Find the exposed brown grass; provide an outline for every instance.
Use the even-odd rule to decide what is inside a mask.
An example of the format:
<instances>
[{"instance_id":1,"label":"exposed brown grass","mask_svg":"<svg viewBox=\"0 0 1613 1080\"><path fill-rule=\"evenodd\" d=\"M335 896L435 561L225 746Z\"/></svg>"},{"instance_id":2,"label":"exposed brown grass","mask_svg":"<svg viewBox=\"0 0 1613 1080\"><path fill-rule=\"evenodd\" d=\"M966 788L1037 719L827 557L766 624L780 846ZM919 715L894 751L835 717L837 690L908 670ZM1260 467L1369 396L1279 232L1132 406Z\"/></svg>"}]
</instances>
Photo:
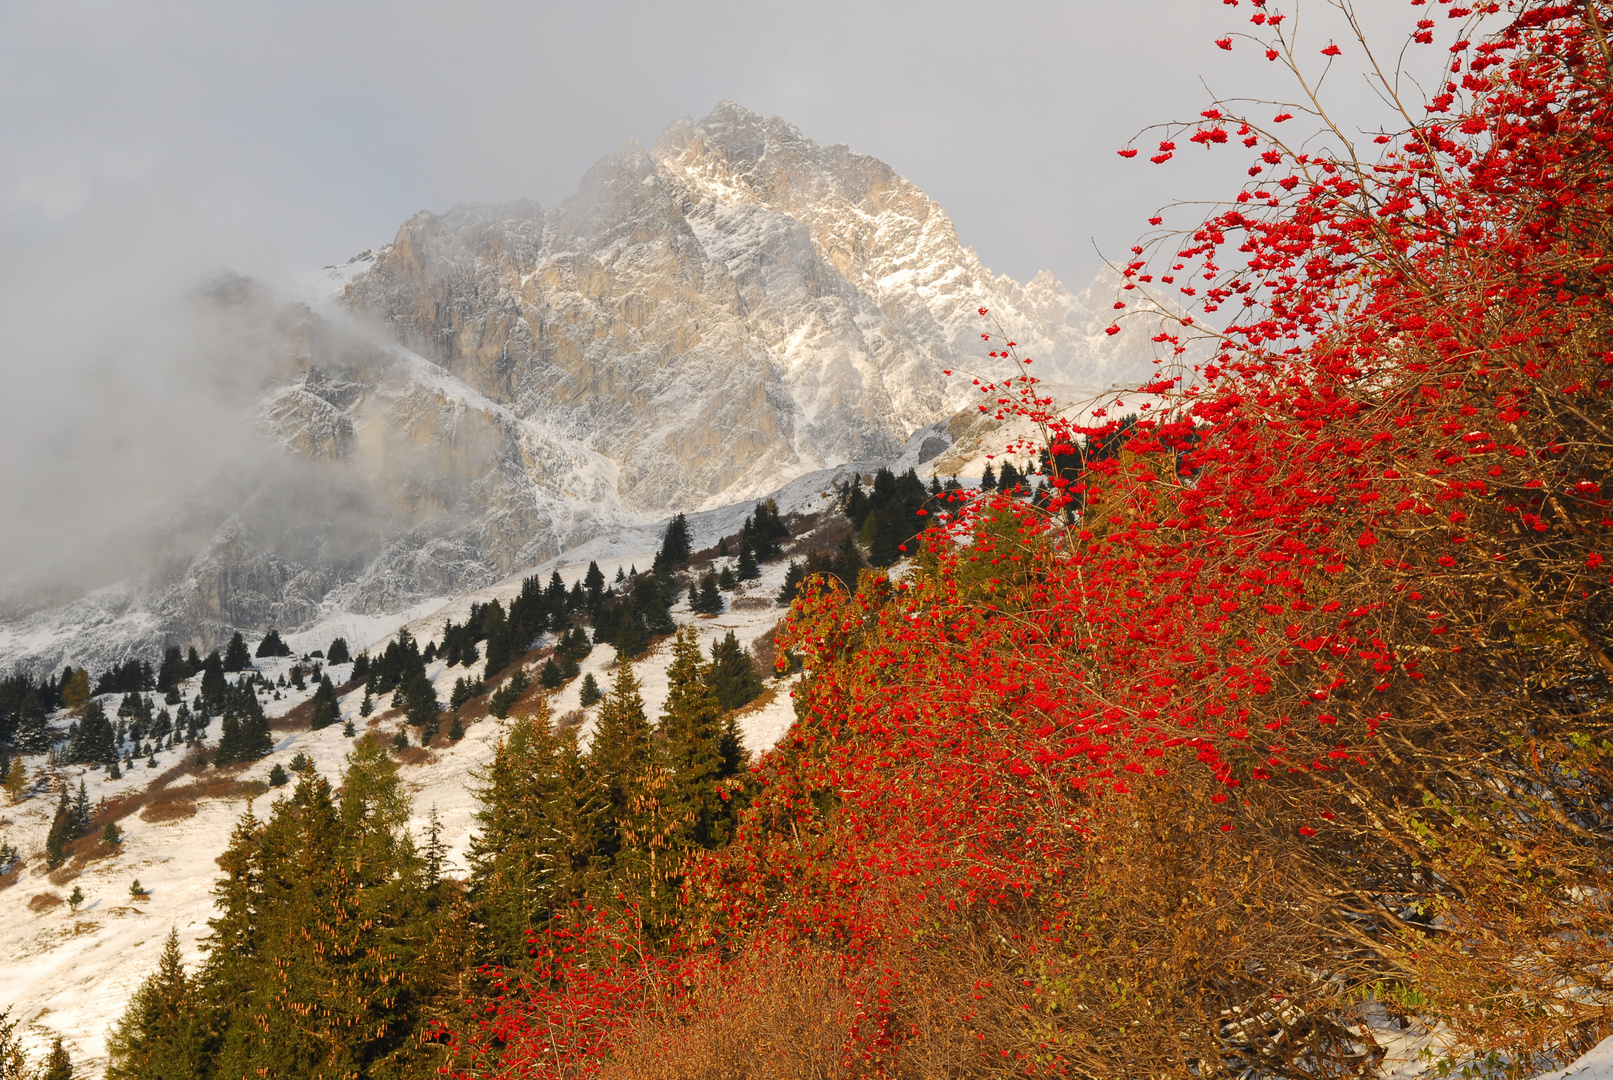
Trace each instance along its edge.
<instances>
[{"instance_id":1,"label":"exposed brown grass","mask_svg":"<svg viewBox=\"0 0 1613 1080\"><path fill-rule=\"evenodd\" d=\"M64 903L63 898L51 893L39 893L32 897L28 903L29 910L38 913L49 910Z\"/></svg>"},{"instance_id":2,"label":"exposed brown grass","mask_svg":"<svg viewBox=\"0 0 1613 1080\"><path fill-rule=\"evenodd\" d=\"M747 953L720 977L710 977L694 990L675 1019L650 1012L619 1041L616 1056L599 1074L605 1080L719 1080L817 1080L850 1075L842 1058L859 1006L854 990L840 976L840 960L822 952L799 952L787 958L760 951Z\"/></svg>"}]
</instances>

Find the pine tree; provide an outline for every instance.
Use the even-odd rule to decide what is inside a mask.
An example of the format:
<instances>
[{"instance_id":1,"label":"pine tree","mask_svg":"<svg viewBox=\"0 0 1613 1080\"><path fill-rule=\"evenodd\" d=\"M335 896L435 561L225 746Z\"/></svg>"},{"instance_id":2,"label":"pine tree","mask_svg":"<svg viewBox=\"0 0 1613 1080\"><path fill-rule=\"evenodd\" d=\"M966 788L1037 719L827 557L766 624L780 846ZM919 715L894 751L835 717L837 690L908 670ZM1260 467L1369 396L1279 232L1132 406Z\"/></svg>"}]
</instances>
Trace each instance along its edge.
<instances>
[{"instance_id":1,"label":"pine tree","mask_svg":"<svg viewBox=\"0 0 1613 1080\"><path fill-rule=\"evenodd\" d=\"M786 607L792 604L801 585L809 576L807 571L799 562L792 560L789 564L783 584L777 598L778 605Z\"/></svg>"},{"instance_id":2,"label":"pine tree","mask_svg":"<svg viewBox=\"0 0 1613 1080\"><path fill-rule=\"evenodd\" d=\"M232 673L245 670L251 666L251 657L242 634L238 630L232 636L227 645L223 660L223 670Z\"/></svg>"},{"instance_id":3,"label":"pine tree","mask_svg":"<svg viewBox=\"0 0 1613 1080\"><path fill-rule=\"evenodd\" d=\"M724 606L717 575L708 571L702 578L699 584L698 598L691 590L691 609L702 614L720 614Z\"/></svg>"},{"instance_id":4,"label":"pine tree","mask_svg":"<svg viewBox=\"0 0 1613 1080\"><path fill-rule=\"evenodd\" d=\"M193 1021L196 1006L183 966L176 929L171 929L155 972L148 976L131 998L121 1019L115 1024L107 1038L109 1058L106 1080L181 1080L203 1076L201 1042Z\"/></svg>"},{"instance_id":5,"label":"pine tree","mask_svg":"<svg viewBox=\"0 0 1613 1080\"><path fill-rule=\"evenodd\" d=\"M763 687L751 658L741 647L734 633L731 629L724 638L712 644L712 662L706 677L720 707L725 712L734 710L755 699L762 691Z\"/></svg>"},{"instance_id":6,"label":"pine tree","mask_svg":"<svg viewBox=\"0 0 1613 1080\"><path fill-rule=\"evenodd\" d=\"M339 718L339 707L334 688L328 675L323 675L311 700L313 704L310 725L311 730L318 730L335 724Z\"/></svg>"},{"instance_id":7,"label":"pine tree","mask_svg":"<svg viewBox=\"0 0 1613 1080\"><path fill-rule=\"evenodd\" d=\"M760 567L754 552L749 544L743 544L740 550L736 570L736 575L739 581L754 579L760 577L761 573Z\"/></svg>"},{"instance_id":8,"label":"pine tree","mask_svg":"<svg viewBox=\"0 0 1613 1080\"><path fill-rule=\"evenodd\" d=\"M591 611L597 611L598 607L602 600L606 583L604 575L595 561L591 561L584 578L583 583L588 600L588 604Z\"/></svg>"},{"instance_id":9,"label":"pine tree","mask_svg":"<svg viewBox=\"0 0 1613 1080\"><path fill-rule=\"evenodd\" d=\"M980 487L981 491L988 491L995 490L998 485L997 477L992 464L989 460L984 468L981 480Z\"/></svg>"},{"instance_id":10,"label":"pine tree","mask_svg":"<svg viewBox=\"0 0 1613 1080\"><path fill-rule=\"evenodd\" d=\"M327 662L332 665L349 663L352 659L349 649L344 637L335 637L327 651Z\"/></svg>"},{"instance_id":11,"label":"pine tree","mask_svg":"<svg viewBox=\"0 0 1613 1080\"><path fill-rule=\"evenodd\" d=\"M601 699L603 695L592 672L586 675L580 688L580 702L583 708L590 707Z\"/></svg>"},{"instance_id":12,"label":"pine tree","mask_svg":"<svg viewBox=\"0 0 1613 1080\"><path fill-rule=\"evenodd\" d=\"M731 591L737 586L738 580L734 573L732 568L724 566L720 572L718 579L719 588L723 591Z\"/></svg>"}]
</instances>

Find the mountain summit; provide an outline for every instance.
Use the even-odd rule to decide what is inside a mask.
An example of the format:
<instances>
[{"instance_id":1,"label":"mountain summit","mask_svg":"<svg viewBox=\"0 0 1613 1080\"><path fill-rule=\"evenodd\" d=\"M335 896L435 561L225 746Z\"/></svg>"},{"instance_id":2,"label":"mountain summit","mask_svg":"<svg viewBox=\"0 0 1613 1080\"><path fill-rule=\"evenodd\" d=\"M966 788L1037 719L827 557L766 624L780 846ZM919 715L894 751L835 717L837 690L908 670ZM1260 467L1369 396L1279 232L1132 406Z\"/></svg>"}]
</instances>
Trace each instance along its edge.
<instances>
[{"instance_id":1,"label":"mountain summit","mask_svg":"<svg viewBox=\"0 0 1613 1080\"><path fill-rule=\"evenodd\" d=\"M788 123L724 101L702 120L671 123L650 148L631 142L599 160L560 207L471 205L409 218L390 245L314 275L312 306L282 304L248 282L206 292L206 302L254 330L240 338L263 342L271 375L256 418L271 447L252 473L198 487L206 496L178 511L147 573L82 597L0 606L0 667L102 666L172 644L212 648L234 632L335 626L365 640L407 606L481 587L592 539L684 511L735 504L827 466L893 460L915 433L972 406L970 373L990 372L977 309L990 307L1050 381L1097 387L1138 378L1151 367L1152 349L1140 331L1106 336L1114 283L1103 277L1079 297L1044 272L1025 285L985 269L935 201L884 163L840 145L820 146ZM922 460L945 448L945 438L924 438ZM364 337L349 315L380 330Z\"/></svg>"},{"instance_id":2,"label":"mountain summit","mask_svg":"<svg viewBox=\"0 0 1613 1080\"><path fill-rule=\"evenodd\" d=\"M627 507L650 515L717 505L770 490L792 476L844 461L892 458L914 431L968 404L970 381L944 376L944 369L982 369L979 308L990 307L1056 381L1106 384L1147 366L1147 355L1098 348L1109 320L1044 273L1024 286L983 267L937 204L886 164L840 145L823 147L780 118L765 118L726 100L704 119L667 126L652 149L631 142L596 163L573 196L553 210L528 202L417 215L344 291L345 302L384 319L403 343L522 418L537 418L619 464L618 494Z\"/></svg>"}]
</instances>

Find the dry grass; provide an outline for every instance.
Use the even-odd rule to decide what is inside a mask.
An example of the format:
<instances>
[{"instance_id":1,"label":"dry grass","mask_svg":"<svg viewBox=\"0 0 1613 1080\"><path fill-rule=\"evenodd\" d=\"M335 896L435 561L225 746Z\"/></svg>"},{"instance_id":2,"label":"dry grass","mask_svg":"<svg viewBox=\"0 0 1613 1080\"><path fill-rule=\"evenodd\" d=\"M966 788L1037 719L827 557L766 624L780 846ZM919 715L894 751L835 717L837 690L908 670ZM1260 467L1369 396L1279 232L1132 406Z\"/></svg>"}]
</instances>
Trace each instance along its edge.
<instances>
[{"instance_id":1,"label":"dry grass","mask_svg":"<svg viewBox=\"0 0 1613 1080\"><path fill-rule=\"evenodd\" d=\"M69 865L65 865L49 873L48 878L52 885L62 886L81 875L83 869Z\"/></svg>"},{"instance_id":2,"label":"dry grass","mask_svg":"<svg viewBox=\"0 0 1613 1080\"><path fill-rule=\"evenodd\" d=\"M602 1080L821 1080L851 1075L844 1054L858 1010L857 994L840 975L840 960L828 954L802 951L786 957L764 950L746 953L728 969L695 988L674 1017L651 1012L623 1035L613 1060L599 1073Z\"/></svg>"},{"instance_id":3,"label":"dry grass","mask_svg":"<svg viewBox=\"0 0 1613 1080\"><path fill-rule=\"evenodd\" d=\"M61 905L65 901L60 897L51 893L39 893L32 897L28 903L29 910L38 913L46 911Z\"/></svg>"}]
</instances>

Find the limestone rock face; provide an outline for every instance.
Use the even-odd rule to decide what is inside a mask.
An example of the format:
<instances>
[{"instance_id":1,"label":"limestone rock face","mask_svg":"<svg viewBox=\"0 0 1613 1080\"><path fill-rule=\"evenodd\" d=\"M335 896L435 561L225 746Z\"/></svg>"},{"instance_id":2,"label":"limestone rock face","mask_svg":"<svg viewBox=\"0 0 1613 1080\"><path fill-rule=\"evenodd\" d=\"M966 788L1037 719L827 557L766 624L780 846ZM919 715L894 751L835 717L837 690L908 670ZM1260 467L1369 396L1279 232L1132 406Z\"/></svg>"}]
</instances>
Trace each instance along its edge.
<instances>
[{"instance_id":1,"label":"limestone rock face","mask_svg":"<svg viewBox=\"0 0 1613 1080\"><path fill-rule=\"evenodd\" d=\"M923 462L954 441L945 423L977 395L969 374L994 375L979 308L989 308L1049 381L1099 386L1145 378L1153 357L1145 332L1105 335L1116 283L1103 276L1079 296L1044 272L1023 285L984 268L938 205L887 165L842 146L819 146L789 124L724 102L703 120L672 123L651 148L629 143L597 162L563 205L464 206L407 220L392 244L318 276L313 308L280 302L242 278L212 289L210 298L269 359L254 422L271 447L255 461L205 482L199 497L174 511L144 571L94 593L0 602L0 670L84 664L94 669L171 644L216 647L235 630L292 632L338 615L379 616L486 585L593 538L685 510L711 509L763 495L808 472L849 462ZM368 337L347 316L380 326Z\"/></svg>"},{"instance_id":2,"label":"limestone rock face","mask_svg":"<svg viewBox=\"0 0 1613 1080\"><path fill-rule=\"evenodd\" d=\"M948 416L967 402L972 383L945 370L990 371L978 308L989 308L1052 378L1091 384L1141 376L1150 358L1131 341L1108 343L1108 303L1072 295L1047 273L1023 286L983 268L939 206L887 165L842 146L820 147L790 125L725 102L703 120L673 123L650 149L631 143L598 162L563 206L547 210L528 202L417 215L344 290L346 303L384 319L402 343L522 418L534 418L614 460L621 469L619 494L627 508L654 514L719 505L771 489L792 476L843 461L892 458L914 430Z\"/></svg>"}]
</instances>

